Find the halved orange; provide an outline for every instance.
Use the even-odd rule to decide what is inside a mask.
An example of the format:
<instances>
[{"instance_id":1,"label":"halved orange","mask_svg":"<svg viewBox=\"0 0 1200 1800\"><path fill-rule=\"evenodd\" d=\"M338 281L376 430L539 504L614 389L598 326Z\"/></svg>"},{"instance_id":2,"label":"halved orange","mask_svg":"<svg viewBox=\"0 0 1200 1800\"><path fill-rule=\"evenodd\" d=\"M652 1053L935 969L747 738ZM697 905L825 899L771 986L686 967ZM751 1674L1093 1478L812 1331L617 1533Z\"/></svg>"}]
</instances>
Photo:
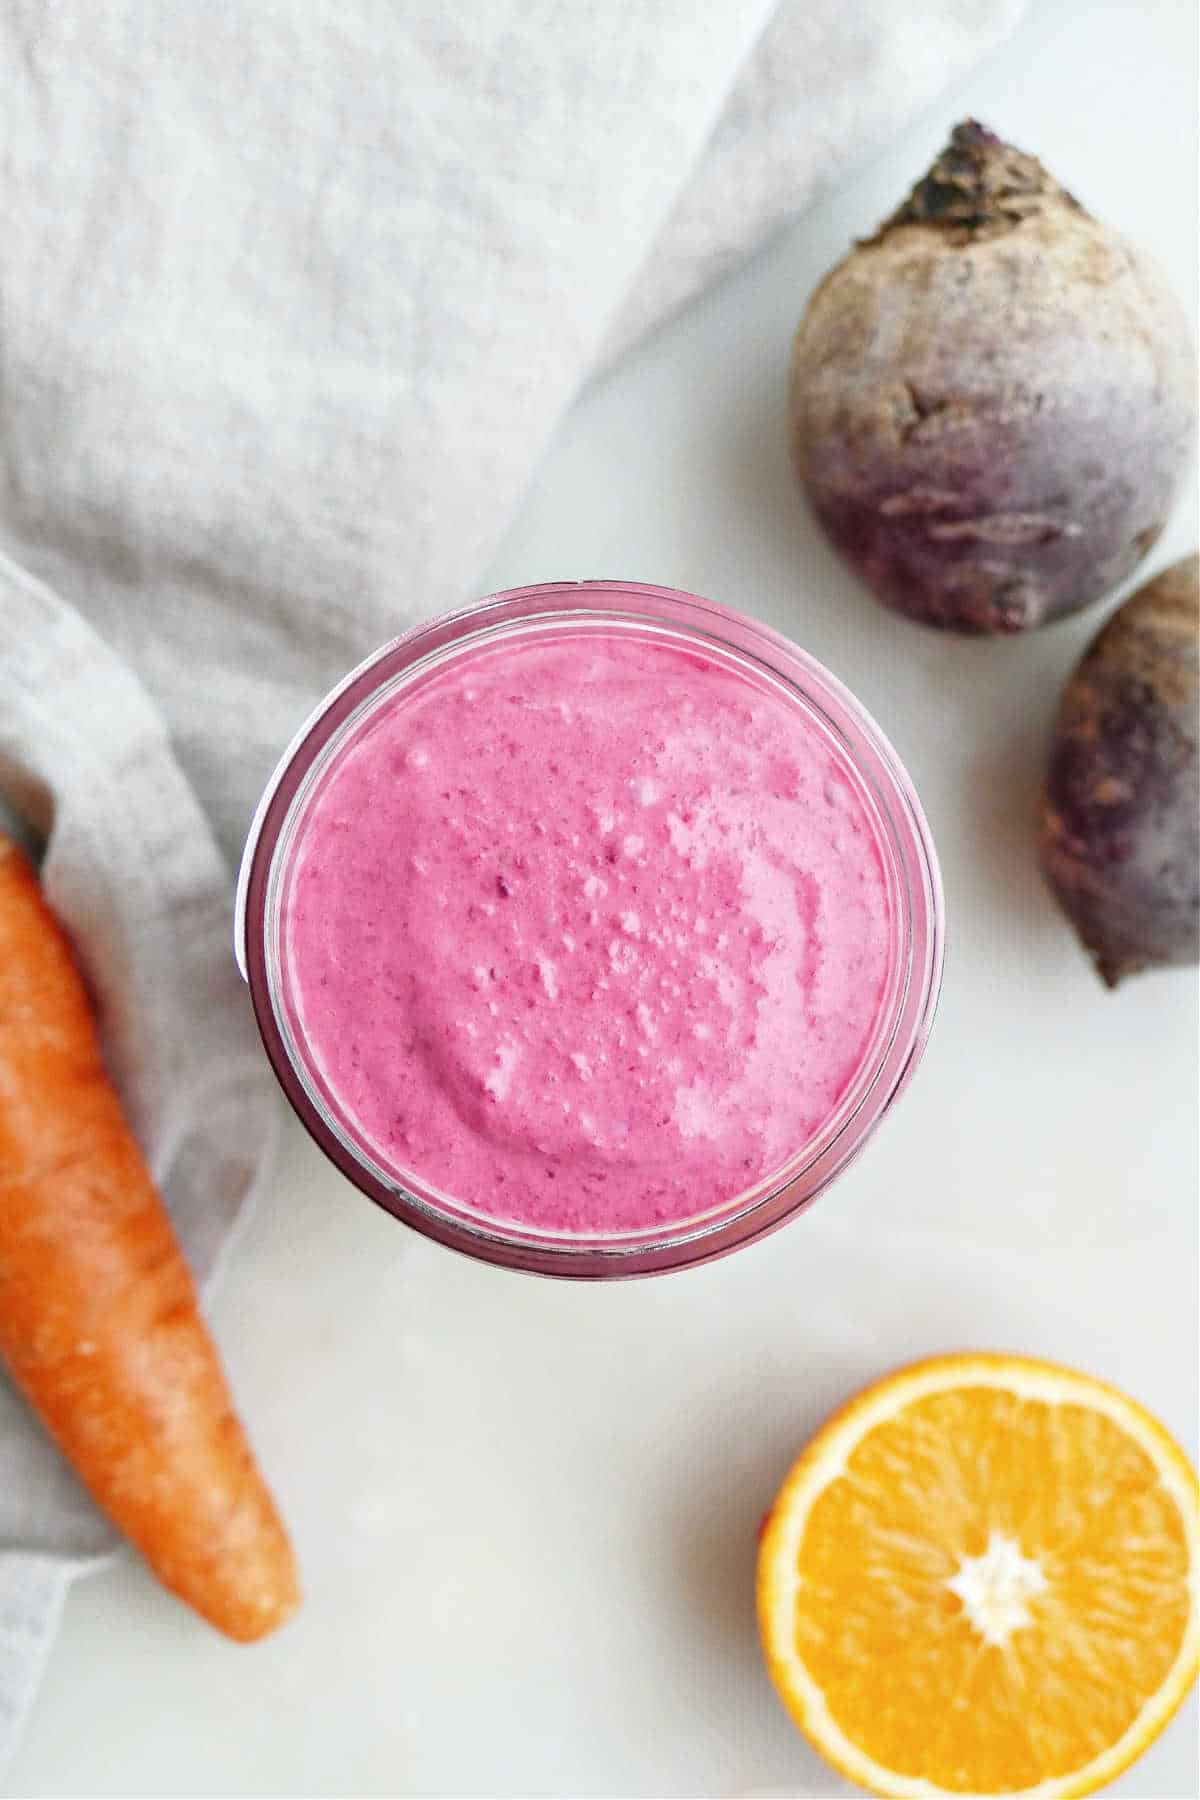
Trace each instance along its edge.
<instances>
[{"instance_id":1,"label":"halved orange","mask_svg":"<svg viewBox=\"0 0 1200 1800\"><path fill-rule=\"evenodd\" d=\"M1178 1444L1138 1404L1100 1381L1051 1364L1010 1356L962 1354L915 1364L868 1388L825 1425L793 1467L769 1515L760 1547L757 1608L768 1667L786 1707L815 1746L848 1778L880 1796L1034 1794L1041 1800L1087 1794L1114 1777L1156 1737L1188 1691L1200 1648L1200 1511L1196 1478Z\"/></svg>"}]
</instances>

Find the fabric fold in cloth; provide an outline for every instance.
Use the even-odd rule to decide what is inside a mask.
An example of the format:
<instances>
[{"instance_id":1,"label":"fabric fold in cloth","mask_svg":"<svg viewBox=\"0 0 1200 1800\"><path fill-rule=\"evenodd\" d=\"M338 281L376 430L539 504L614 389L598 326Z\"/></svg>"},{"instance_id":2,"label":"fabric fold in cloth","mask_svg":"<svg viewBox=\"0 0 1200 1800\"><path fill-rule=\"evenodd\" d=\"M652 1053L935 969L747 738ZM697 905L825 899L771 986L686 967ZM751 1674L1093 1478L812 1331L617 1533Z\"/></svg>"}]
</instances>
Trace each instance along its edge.
<instances>
[{"instance_id":1,"label":"fabric fold in cloth","mask_svg":"<svg viewBox=\"0 0 1200 1800\"><path fill-rule=\"evenodd\" d=\"M1028 0L912 0L900 5L881 0L857 0L850 4L784 4L777 6L741 72L694 172L677 200L608 336L602 360L612 360L721 277L729 273L880 146L1013 28Z\"/></svg>"},{"instance_id":2,"label":"fabric fold in cloth","mask_svg":"<svg viewBox=\"0 0 1200 1800\"><path fill-rule=\"evenodd\" d=\"M0 268L0 536L20 568L0 566L0 789L49 841L44 880L97 986L114 1071L198 1273L209 1270L260 1164L271 1101L229 955L229 885L200 806L233 856L274 759L320 694L378 642L471 594L563 412L589 377L776 231L1007 34L1026 0L708 0L667 0L565 9L549 0L489 0L487 7L363 0L281 0L248 11L110 1L101 8L18 0L0 16L0 156L6 175L5 251ZM70 1575L111 1538L8 1388L0 1381L0 1765L28 1704Z\"/></svg>"},{"instance_id":3,"label":"fabric fold in cloth","mask_svg":"<svg viewBox=\"0 0 1200 1800\"><path fill-rule=\"evenodd\" d=\"M96 997L108 1059L195 1274L210 1277L234 1225L268 1160L278 1114L273 1081L258 1048L249 1007L231 956L231 886L210 829L173 756L161 718L135 677L70 609L0 555L0 801L46 848L41 874L48 899L69 931ZM55 1630L68 1582L113 1548L116 1540L18 1394L0 1377L0 1768L12 1749Z\"/></svg>"}]
</instances>

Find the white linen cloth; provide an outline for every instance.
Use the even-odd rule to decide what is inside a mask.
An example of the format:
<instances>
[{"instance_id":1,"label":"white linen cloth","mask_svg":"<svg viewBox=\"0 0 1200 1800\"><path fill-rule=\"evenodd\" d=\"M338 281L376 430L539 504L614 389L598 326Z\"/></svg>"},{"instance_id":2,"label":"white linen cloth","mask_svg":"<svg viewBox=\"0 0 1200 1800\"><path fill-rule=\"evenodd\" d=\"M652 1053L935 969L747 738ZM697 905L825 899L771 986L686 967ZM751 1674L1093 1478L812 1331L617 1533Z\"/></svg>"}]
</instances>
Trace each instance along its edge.
<instances>
[{"instance_id":1,"label":"white linen cloth","mask_svg":"<svg viewBox=\"0 0 1200 1800\"><path fill-rule=\"evenodd\" d=\"M204 1274L263 1162L269 1131L267 1085L228 960L229 890L205 817L172 757L167 731L225 850L234 852L273 760L317 695L367 650L421 617L470 595L560 415L588 376L765 239L1008 32L1025 0L690 0L436 4L429 0L266 0L248 9L116 0L13 0L0 17L0 163L5 175L5 250L0 262L0 540L13 560L0 568L0 787L49 839L46 887L76 939L98 994L114 1069L199 1273ZM0 1768L30 1702L69 1579L111 1541L17 1400L0 1384Z\"/></svg>"},{"instance_id":2,"label":"white linen cloth","mask_svg":"<svg viewBox=\"0 0 1200 1800\"><path fill-rule=\"evenodd\" d=\"M104 1021L108 1059L193 1268L207 1278L266 1163L277 1117L273 1078L265 1068L230 952L230 878L207 823L172 753L161 717L136 678L78 615L0 554L0 796L48 846L41 871L47 897L72 934ZM0 1769L15 1744L71 1578L113 1547L117 1541L17 1394L0 1374Z\"/></svg>"}]
</instances>

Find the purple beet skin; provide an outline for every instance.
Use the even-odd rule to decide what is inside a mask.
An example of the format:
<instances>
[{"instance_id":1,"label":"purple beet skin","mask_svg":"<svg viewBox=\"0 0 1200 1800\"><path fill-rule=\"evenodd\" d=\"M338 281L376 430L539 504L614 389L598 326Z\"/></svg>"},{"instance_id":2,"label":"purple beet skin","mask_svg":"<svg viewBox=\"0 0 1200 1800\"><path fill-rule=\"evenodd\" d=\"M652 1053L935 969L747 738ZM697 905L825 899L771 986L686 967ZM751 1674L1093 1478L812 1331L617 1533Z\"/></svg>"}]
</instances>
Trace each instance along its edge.
<instances>
[{"instance_id":1,"label":"purple beet skin","mask_svg":"<svg viewBox=\"0 0 1200 1800\"><path fill-rule=\"evenodd\" d=\"M1048 880L1103 978L1111 986L1142 968L1200 961L1200 753L1197 736L1200 683L1200 564L1194 555L1158 575L1123 605L1093 642L1065 690L1057 720L1041 810L1041 858Z\"/></svg>"},{"instance_id":2,"label":"purple beet skin","mask_svg":"<svg viewBox=\"0 0 1200 1800\"><path fill-rule=\"evenodd\" d=\"M803 483L827 535L884 602L925 623L972 633L1019 631L1069 613L1102 596L1134 569L1161 530L1189 454L1195 420L1194 360L1187 322L1161 277L1139 253L1085 212L1039 163L968 121L895 214L826 276L809 304L795 344L791 397L794 454Z\"/></svg>"}]
</instances>

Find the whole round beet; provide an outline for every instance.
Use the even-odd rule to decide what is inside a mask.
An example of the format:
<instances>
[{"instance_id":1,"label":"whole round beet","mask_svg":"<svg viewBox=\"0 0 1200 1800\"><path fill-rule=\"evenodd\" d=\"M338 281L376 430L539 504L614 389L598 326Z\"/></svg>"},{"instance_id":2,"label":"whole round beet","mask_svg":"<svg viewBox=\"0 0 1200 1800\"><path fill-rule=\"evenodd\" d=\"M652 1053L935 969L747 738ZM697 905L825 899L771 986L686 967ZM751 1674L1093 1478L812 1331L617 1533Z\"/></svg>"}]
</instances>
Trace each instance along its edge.
<instances>
[{"instance_id":1,"label":"whole round beet","mask_svg":"<svg viewBox=\"0 0 1200 1800\"><path fill-rule=\"evenodd\" d=\"M1043 869L1105 982L1114 987L1124 976L1151 966L1200 961L1200 756L1197 709L1200 698L1200 560L1192 555L1143 586L1119 609L1089 648L1063 694L1041 806L1040 850Z\"/></svg>"},{"instance_id":2,"label":"whole round beet","mask_svg":"<svg viewBox=\"0 0 1200 1800\"><path fill-rule=\"evenodd\" d=\"M791 397L793 444L801 479L829 538L885 602L920 621L968 632L1014 632L1068 614L1102 595L1130 573L1159 534L1188 456L1195 422L1195 375L1189 327L1163 279L1139 253L1094 219L1030 157L970 120L956 127L946 149L896 213L827 275L808 306L795 343Z\"/></svg>"}]
</instances>

